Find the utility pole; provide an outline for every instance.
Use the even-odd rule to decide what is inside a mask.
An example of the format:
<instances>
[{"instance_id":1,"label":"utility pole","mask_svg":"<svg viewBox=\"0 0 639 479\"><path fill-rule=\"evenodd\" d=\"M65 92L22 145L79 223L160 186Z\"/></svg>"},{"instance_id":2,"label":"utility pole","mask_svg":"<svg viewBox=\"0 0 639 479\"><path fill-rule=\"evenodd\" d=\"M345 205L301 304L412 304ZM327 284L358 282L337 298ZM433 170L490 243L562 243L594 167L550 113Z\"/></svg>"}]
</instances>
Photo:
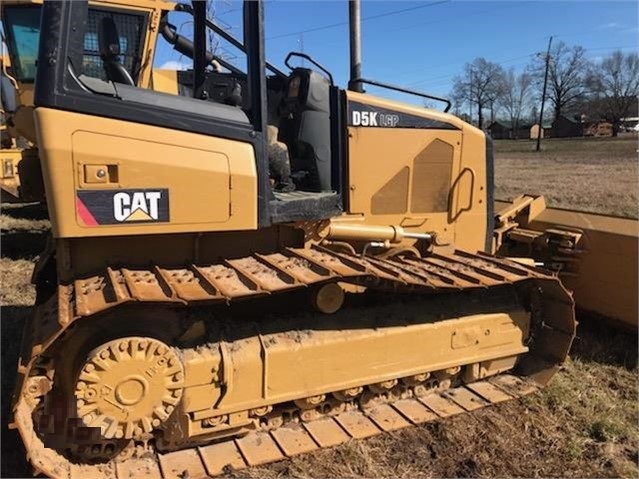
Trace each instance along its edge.
<instances>
[{"instance_id":1,"label":"utility pole","mask_svg":"<svg viewBox=\"0 0 639 479\"><path fill-rule=\"evenodd\" d=\"M472 95L473 81L473 71L471 67L470 72L469 93L469 122L472 126L472 105L473 99Z\"/></svg>"},{"instance_id":2,"label":"utility pole","mask_svg":"<svg viewBox=\"0 0 639 479\"><path fill-rule=\"evenodd\" d=\"M543 86L542 93L542 99L539 119L538 132L536 146L536 151L540 151L540 146L541 136L543 129L543 115L547 84L548 70L549 70L550 54L551 45L553 37L550 36L547 53L545 60L545 73Z\"/></svg>"}]
</instances>

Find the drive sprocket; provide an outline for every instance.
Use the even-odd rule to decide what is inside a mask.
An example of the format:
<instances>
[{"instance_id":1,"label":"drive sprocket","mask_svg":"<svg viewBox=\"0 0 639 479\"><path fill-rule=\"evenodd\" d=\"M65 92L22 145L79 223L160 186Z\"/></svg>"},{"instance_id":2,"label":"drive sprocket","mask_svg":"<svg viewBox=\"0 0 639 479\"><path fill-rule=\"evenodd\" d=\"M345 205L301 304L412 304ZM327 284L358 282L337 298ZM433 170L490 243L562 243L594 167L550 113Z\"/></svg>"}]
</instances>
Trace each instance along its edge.
<instances>
[{"instance_id":1,"label":"drive sprocket","mask_svg":"<svg viewBox=\"0 0 639 479\"><path fill-rule=\"evenodd\" d=\"M183 389L184 373L183 365L175 350L155 339L142 337L127 337L105 343L91 352L81 369L75 388L77 411L78 415L86 426L100 428L102 437L109 439L127 439L138 438L158 427L169 417L181 399Z\"/></svg>"}]
</instances>

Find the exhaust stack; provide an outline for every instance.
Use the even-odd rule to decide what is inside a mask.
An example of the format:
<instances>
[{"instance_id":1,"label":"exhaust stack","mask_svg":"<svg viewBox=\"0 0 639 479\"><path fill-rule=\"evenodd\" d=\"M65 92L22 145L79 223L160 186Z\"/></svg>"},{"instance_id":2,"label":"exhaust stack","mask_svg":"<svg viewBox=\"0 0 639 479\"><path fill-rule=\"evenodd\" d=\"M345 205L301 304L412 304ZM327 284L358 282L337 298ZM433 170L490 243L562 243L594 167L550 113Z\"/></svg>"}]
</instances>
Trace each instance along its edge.
<instances>
[{"instance_id":1,"label":"exhaust stack","mask_svg":"<svg viewBox=\"0 0 639 479\"><path fill-rule=\"evenodd\" d=\"M350 78L347 89L358 92L363 92L362 82L355 81L361 78L361 0L349 0L349 23L350 57Z\"/></svg>"}]
</instances>

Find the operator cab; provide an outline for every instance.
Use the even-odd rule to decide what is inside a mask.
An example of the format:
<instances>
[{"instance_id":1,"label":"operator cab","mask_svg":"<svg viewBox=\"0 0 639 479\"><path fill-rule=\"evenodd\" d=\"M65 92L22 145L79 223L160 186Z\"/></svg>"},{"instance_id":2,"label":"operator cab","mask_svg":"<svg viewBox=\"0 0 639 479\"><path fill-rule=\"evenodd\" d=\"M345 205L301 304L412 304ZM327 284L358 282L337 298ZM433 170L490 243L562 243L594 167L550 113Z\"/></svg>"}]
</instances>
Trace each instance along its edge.
<instances>
[{"instance_id":1,"label":"operator cab","mask_svg":"<svg viewBox=\"0 0 639 479\"><path fill-rule=\"evenodd\" d=\"M284 201L293 197L299 200L301 193L329 193L338 190L338 185L333 182L331 119L331 95L337 94L330 72L304 53L291 52L284 62L291 72L287 75L265 61L266 68L271 74L266 77L266 101L268 130L277 134L277 138L266 138L269 143L275 141L285 145L289 159L296 195L285 195L275 187L273 192L277 200ZM235 65L208 51L206 51L207 71L202 85L203 99L240 108L251 118L251 99L248 92L247 74ZM169 23L168 14L163 19L160 31L163 38L181 53L193 57L194 43L178 33L177 27ZM195 71L191 69L177 72L178 91L180 95L194 96ZM247 54L246 46L240 43L215 24L207 20L206 25L216 33L221 40L225 40L240 51L241 56ZM291 60L295 57L301 57L316 66L322 73L310 69L291 66ZM184 4L179 4L175 11L193 14L193 8ZM252 34L248 34L245 43L250 43ZM275 180L271 174L271 184Z\"/></svg>"},{"instance_id":2,"label":"operator cab","mask_svg":"<svg viewBox=\"0 0 639 479\"><path fill-rule=\"evenodd\" d=\"M144 19L109 8L93 8L82 2L71 2L54 6L44 2L41 14L65 15L75 27L43 22L52 31L40 35L40 51L54 52L58 60L43 72L38 68L38 83L47 87L36 88L36 105L46 106L132 122L188 131L253 144L257 174L258 226L297 221L315 221L338 216L344 209L343 165L345 161L345 93L335 86L329 72L305 54L290 53L284 61L291 73L284 73L264 60L263 9L261 2L246 1L244 5L244 43L222 35L246 57L246 69L230 63L206 50L205 28L216 28L206 17L205 3L177 4L173 13L187 13L193 21L193 41L178 34L176 27L168 23L168 12L164 12L159 25L160 36L181 53L193 59L193 70L176 72L177 90L173 94L136 87L141 65L141 47L145 30ZM279 192L269 171L268 141L275 141L287 150L294 188ZM291 66L290 61L295 56L309 60L318 70ZM268 138L267 131L277 131L277 138Z\"/></svg>"},{"instance_id":3,"label":"operator cab","mask_svg":"<svg viewBox=\"0 0 639 479\"><path fill-rule=\"evenodd\" d=\"M340 90L334 86L330 72L310 57L302 53L291 52L284 61L290 71L288 75L265 61L265 68L270 73L265 79L264 102L266 106L267 131L276 133L277 138L264 137L267 143L276 142L284 148L289 160L294 191L279 189L271 162L269 188L270 215L273 223L309 219L323 219L338 215L343 210L341 189L343 184L339 159L343 157L341 142L343 124L337 107ZM206 56L206 74L200 87L200 98L217 104L234 106L244 112L250 121L255 121L248 75L235 65L207 51ZM180 35L177 28L168 22L168 14L164 17L160 30L162 37L181 53L193 57L194 45L190 40ZM207 19L206 25L243 55L249 55L248 44L256 42L255 31L245 35L245 44L240 43ZM194 96L196 69L194 61L194 69L176 72L179 95ZM295 67L290 62L295 57L300 57L312 63L318 70ZM180 3L175 11L193 14L193 7Z\"/></svg>"},{"instance_id":4,"label":"operator cab","mask_svg":"<svg viewBox=\"0 0 639 479\"><path fill-rule=\"evenodd\" d=\"M300 192L330 192L336 190L332 183L331 128L331 88L337 90L326 76L307 68L294 68L288 76L274 75L267 77L267 125L275 127L278 134L276 139L287 147L293 181L295 185L296 197L300 197ZM207 100L221 104L236 106L250 116L250 100L247 93L246 75L232 72L219 72L211 71L207 73L204 90ZM177 71L179 95L193 96L193 70ZM281 199L288 198L275 190L275 196Z\"/></svg>"},{"instance_id":5,"label":"operator cab","mask_svg":"<svg viewBox=\"0 0 639 479\"><path fill-rule=\"evenodd\" d=\"M337 215L342 211L342 184L340 159L341 117L336 112L340 91L334 86L330 72L305 54L291 52L284 62L291 72L287 74L265 62L269 74L264 79L264 90L258 95L266 106L267 131L275 132L276 138L270 138L264 131L262 141L277 142L288 158L292 186L285 191L278 189L271 167L265 169L271 172L264 197L269 199L269 215L272 222L283 222L304 219L322 219ZM195 99L195 69L176 71L177 87L172 98L153 91L139 89L145 41L145 26L150 20L147 13L124 7L91 4L86 9L80 52L71 63L70 72L82 89L97 95L115 96L124 102L146 103L178 111L184 109L219 120L246 124L260 122L254 112L259 108L250 93L249 76L243 69L207 51L204 82L199 88L198 102ZM9 50L20 81L33 84L36 72L35 63L40 31L41 5L14 4L3 8ZM194 42L178 34L178 28L168 22L169 15L178 15L180 24L190 21L184 14L194 18L194 8L187 4L176 4L174 12L164 12L160 24L158 42L166 41L186 57L194 58ZM247 57L256 55L254 47L250 53L246 45L259 43L254 32L247 28L244 45L218 29L216 33ZM301 57L313 64L317 70L292 66L291 59ZM98 114L109 114L112 109L104 108ZM214 24L206 20L207 28L215 28Z\"/></svg>"}]
</instances>

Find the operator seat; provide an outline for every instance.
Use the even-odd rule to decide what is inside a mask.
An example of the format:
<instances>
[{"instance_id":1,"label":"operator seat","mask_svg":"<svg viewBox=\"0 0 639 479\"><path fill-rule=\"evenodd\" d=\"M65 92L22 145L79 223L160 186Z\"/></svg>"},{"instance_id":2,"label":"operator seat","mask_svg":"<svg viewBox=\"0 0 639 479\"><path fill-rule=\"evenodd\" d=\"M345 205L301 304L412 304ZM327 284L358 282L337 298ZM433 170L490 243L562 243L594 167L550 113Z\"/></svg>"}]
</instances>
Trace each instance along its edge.
<instances>
[{"instance_id":1,"label":"operator seat","mask_svg":"<svg viewBox=\"0 0 639 479\"><path fill-rule=\"evenodd\" d=\"M115 83L119 83L135 87L135 83L127 69L120 62L118 58L120 54L120 41L117 28L112 17L103 17L99 24L98 35L99 50L105 72L108 80Z\"/></svg>"},{"instance_id":2,"label":"operator seat","mask_svg":"<svg viewBox=\"0 0 639 479\"><path fill-rule=\"evenodd\" d=\"M306 68L295 68L289 78L286 95L281 104L280 113L283 118L281 124L285 132L282 136L284 141L289 144L291 151L291 166L294 178L299 178L300 172L308 175L302 179L299 189L307 191L331 191L331 145L330 122L330 84L328 80L316 72Z\"/></svg>"}]
</instances>

